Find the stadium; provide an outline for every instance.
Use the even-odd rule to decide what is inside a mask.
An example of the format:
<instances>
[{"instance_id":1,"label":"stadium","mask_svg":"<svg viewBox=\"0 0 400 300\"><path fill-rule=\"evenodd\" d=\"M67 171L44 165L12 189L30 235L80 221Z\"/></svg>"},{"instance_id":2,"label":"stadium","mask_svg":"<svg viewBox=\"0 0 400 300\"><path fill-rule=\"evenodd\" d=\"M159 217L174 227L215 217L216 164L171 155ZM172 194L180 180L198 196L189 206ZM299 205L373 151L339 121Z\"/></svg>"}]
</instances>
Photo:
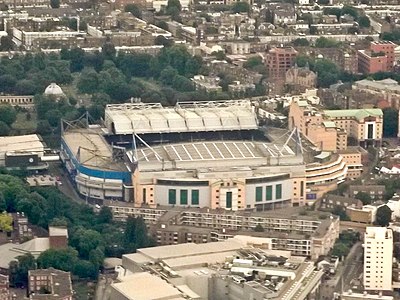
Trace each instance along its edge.
<instances>
[{"instance_id":1,"label":"stadium","mask_svg":"<svg viewBox=\"0 0 400 300\"><path fill-rule=\"evenodd\" d=\"M259 128L254 108L248 100L231 100L227 101L177 103L174 107L162 107L161 104L131 103L108 105L105 111L104 127L92 126L81 128L72 124L63 128L62 139L62 159L80 195L91 199L106 200L120 200L134 202L136 207L178 206L183 207L205 207L235 210L254 209L259 211L305 204L306 183L305 172L300 138L296 130L275 135Z\"/></svg>"}]
</instances>

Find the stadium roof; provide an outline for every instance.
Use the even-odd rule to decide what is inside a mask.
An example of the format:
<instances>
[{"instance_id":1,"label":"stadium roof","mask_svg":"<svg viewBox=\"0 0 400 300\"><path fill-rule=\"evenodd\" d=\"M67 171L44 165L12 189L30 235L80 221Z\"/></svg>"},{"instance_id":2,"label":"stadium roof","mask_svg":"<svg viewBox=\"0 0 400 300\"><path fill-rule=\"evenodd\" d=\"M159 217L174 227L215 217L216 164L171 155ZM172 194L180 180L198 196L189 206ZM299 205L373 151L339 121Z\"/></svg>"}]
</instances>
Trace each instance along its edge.
<instances>
[{"instance_id":1,"label":"stadium roof","mask_svg":"<svg viewBox=\"0 0 400 300\"><path fill-rule=\"evenodd\" d=\"M73 154L78 160L84 166L96 169L102 170L123 171L127 171L123 164L113 161L112 156L112 148L99 133L94 130L90 130L79 128L71 129L63 133L63 139Z\"/></svg>"},{"instance_id":2,"label":"stadium roof","mask_svg":"<svg viewBox=\"0 0 400 300\"><path fill-rule=\"evenodd\" d=\"M105 122L109 131L118 134L130 134L134 133L138 134L153 133L217 131L236 130L244 130L257 129L258 127L256 115L251 106L250 101L244 100L232 100L228 101L194 102L177 103L175 107L169 108L165 108L159 103L148 104L144 103L131 103L107 105L105 112Z\"/></svg>"},{"instance_id":3,"label":"stadium roof","mask_svg":"<svg viewBox=\"0 0 400 300\"><path fill-rule=\"evenodd\" d=\"M345 117L352 118L356 118L357 120L361 120L367 117L373 116L374 117L379 117L383 116L383 113L381 109L350 109L348 110L325 110L324 113L328 116L332 118Z\"/></svg>"}]
</instances>

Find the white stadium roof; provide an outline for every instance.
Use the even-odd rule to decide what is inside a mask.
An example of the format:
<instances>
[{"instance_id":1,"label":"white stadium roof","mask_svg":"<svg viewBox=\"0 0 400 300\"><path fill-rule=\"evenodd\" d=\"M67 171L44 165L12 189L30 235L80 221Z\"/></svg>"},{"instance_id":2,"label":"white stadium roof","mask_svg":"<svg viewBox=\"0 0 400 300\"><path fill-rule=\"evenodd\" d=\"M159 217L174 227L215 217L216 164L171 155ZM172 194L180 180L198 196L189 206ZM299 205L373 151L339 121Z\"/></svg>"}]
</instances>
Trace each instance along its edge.
<instances>
[{"instance_id":1,"label":"white stadium roof","mask_svg":"<svg viewBox=\"0 0 400 300\"><path fill-rule=\"evenodd\" d=\"M107 105L105 112L105 122L109 131L118 134L130 134L134 133L138 134L149 133L168 133L212 131L237 130L244 130L257 129L258 125L256 115L249 100L230 100L228 101L196 102L190 102L178 103L174 108L164 108L161 104L157 103L150 104L144 103L131 103Z\"/></svg>"}]
</instances>

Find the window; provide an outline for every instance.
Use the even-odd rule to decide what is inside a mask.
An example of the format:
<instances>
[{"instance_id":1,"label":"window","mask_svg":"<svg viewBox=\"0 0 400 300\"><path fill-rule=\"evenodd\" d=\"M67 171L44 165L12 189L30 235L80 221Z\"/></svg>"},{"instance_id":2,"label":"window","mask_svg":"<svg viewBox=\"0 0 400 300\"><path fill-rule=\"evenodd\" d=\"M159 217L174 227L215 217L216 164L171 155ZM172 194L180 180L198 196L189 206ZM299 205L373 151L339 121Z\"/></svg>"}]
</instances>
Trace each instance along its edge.
<instances>
[{"instance_id":1,"label":"window","mask_svg":"<svg viewBox=\"0 0 400 300\"><path fill-rule=\"evenodd\" d=\"M191 193L191 201L192 205L199 205L199 190L192 190Z\"/></svg>"},{"instance_id":2,"label":"window","mask_svg":"<svg viewBox=\"0 0 400 300\"><path fill-rule=\"evenodd\" d=\"M256 194L255 199L256 202L260 202L262 201L263 191L263 187L256 187L256 192L255 190Z\"/></svg>"},{"instance_id":3,"label":"window","mask_svg":"<svg viewBox=\"0 0 400 300\"><path fill-rule=\"evenodd\" d=\"M146 192L147 192L146 188L143 188L143 197L142 202L145 203L146 203Z\"/></svg>"},{"instance_id":4,"label":"window","mask_svg":"<svg viewBox=\"0 0 400 300\"><path fill-rule=\"evenodd\" d=\"M272 186L266 186L266 198L267 202L268 200L272 200Z\"/></svg>"},{"instance_id":5,"label":"window","mask_svg":"<svg viewBox=\"0 0 400 300\"><path fill-rule=\"evenodd\" d=\"M176 203L176 190L174 189L169 189L169 198L168 203L171 205L175 205Z\"/></svg>"},{"instance_id":6,"label":"window","mask_svg":"<svg viewBox=\"0 0 400 300\"><path fill-rule=\"evenodd\" d=\"M282 197L282 184L277 184L275 188L275 198L277 199L281 199Z\"/></svg>"},{"instance_id":7,"label":"window","mask_svg":"<svg viewBox=\"0 0 400 300\"><path fill-rule=\"evenodd\" d=\"M227 192L226 195L226 208L232 208L232 192Z\"/></svg>"},{"instance_id":8,"label":"window","mask_svg":"<svg viewBox=\"0 0 400 300\"><path fill-rule=\"evenodd\" d=\"M188 203L188 190L180 190L180 204L183 205L187 205Z\"/></svg>"},{"instance_id":9,"label":"window","mask_svg":"<svg viewBox=\"0 0 400 300\"><path fill-rule=\"evenodd\" d=\"M304 195L304 181L301 181L300 184L301 191L300 192L300 196L303 197Z\"/></svg>"}]
</instances>

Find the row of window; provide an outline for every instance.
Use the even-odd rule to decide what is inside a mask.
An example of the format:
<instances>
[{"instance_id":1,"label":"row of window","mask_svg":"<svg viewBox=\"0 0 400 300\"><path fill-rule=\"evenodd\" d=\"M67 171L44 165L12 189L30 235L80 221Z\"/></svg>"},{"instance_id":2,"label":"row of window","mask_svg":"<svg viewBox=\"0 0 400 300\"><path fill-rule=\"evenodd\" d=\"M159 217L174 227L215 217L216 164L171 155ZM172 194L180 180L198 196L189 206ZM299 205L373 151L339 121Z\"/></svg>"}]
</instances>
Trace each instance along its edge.
<instances>
[{"instance_id":1,"label":"row of window","mask_svg":"<svg viewBox=\"0 0 400 300\"><path fill-rule=\"evenodd\" d=\"M265 187L265 200L263 196L264 187L256 187L255 194L255 198L256 202L268 201L273 200L273 186L271 185L269 185ZM282 184L279 184L275 185L275 199L277 200L282 199Z\"/></svg>"},{"instance_id":2,"label":"row of window","mask_svg":"<svg viewBox=\"0 0 400 300\"><path fill-rule=\"evenodd\" d=\"M184 189L182 189L181 188L179 197L180 203L179 201L180 205L188 205L188 190ZM177 193L176 189L169 189L168 199L168 203L171 205L175 205L177 200ZM191 205L199 205L199 190L191 190Z\"/></svg>"}]
</instances>

